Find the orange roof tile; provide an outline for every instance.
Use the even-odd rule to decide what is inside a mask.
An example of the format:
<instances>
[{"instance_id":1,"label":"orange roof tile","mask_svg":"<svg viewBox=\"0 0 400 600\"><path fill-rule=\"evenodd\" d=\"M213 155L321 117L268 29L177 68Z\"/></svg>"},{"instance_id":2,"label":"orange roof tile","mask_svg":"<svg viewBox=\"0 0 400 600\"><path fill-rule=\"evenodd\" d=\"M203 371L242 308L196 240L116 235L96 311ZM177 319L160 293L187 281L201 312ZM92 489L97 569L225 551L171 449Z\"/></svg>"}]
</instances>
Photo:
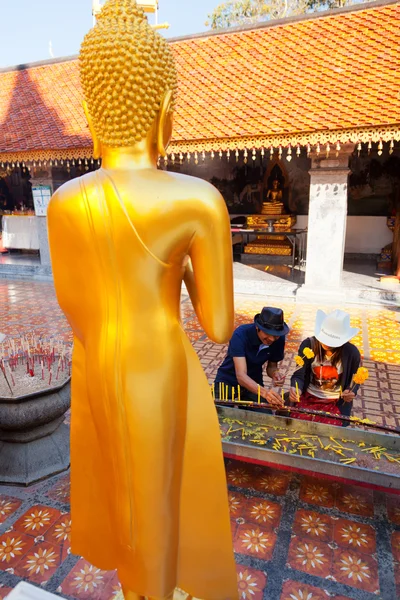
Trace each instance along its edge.
<instances>
[{"instance_id":1,"label":"orange roof tile","mask_svg":"<svg viewBox=\"0 0 400 600\"><path fill-rule=\"evenodd\" d=\"M345 140L390 139L400 134L400 2L357 8L351 11L337 11L292 22L281 22L265 26L171 41L179 75L179 90L172 151L268 145ZM72 155L83 149L90 155L90 138L81 104L81 91L76 58L13 71L0 73L0 156L37 151L64 150Z\"/></svg>"},{"instance_id":2,"label":"orange roof tile","mask_svg":"<svg viewBox=\"0 0 400 600\"><path fill-rule=\"evenodd\" d=\"M179 41L173 44L180 76L180 83L173 145L212 138L223 141L229 138L250 138L249 143L261 137L295 143L307 139L307 134L315 141L334 141L337 130L391 129L400 122L400 3L383 6L376 6L350 12L328 14L315 18L225 34Z\"/></svg>"}]
</instances>

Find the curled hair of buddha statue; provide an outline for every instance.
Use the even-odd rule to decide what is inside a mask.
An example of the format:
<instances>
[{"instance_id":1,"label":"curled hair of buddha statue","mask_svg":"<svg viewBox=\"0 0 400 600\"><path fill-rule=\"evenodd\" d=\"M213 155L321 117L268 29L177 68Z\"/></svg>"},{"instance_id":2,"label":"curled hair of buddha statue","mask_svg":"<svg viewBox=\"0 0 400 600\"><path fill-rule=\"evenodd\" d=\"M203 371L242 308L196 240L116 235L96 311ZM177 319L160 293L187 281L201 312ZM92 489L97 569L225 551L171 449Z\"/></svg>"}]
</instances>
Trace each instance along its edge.
<instances>
[{"instance_id":1,"label":"curled hair of buddha statue","mask_svg":"<svg viewBox=\"0 0 400 600\"><path fill-rule=\"evenodd\" d=\"M111 147L124 147L131 146L144 139L149 132L167 91L172 92L172 104L177 85L174 61L170 48L165 39L152 29L142 9L137 6L136 0L108 0L98 16L96 25L89 32L82 43L80 55L80 75L88 110L95 133L101 143Z\"/></svg>"}]
</instances>

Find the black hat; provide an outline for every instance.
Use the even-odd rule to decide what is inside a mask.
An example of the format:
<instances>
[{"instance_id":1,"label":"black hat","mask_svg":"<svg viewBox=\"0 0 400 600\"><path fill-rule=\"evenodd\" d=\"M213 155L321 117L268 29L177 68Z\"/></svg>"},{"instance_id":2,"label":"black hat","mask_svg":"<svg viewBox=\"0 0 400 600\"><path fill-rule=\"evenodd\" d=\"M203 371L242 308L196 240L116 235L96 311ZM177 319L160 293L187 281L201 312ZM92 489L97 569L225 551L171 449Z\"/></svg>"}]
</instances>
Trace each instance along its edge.
<instances>
[{"instance_id":1,"label":"black hat","mask_svg":"<svg viewBox=\"0 0 400 600\"><path fill-rule=\"evenodd\" d=\"M263 307L261 314L257 314L254 318L254 322L259 329L268 334L274 336L282 336L287 335L289 331L289 327L284 321L284 314L282 310L278 308L270 307Z\"/></svg>"}]
</instances>

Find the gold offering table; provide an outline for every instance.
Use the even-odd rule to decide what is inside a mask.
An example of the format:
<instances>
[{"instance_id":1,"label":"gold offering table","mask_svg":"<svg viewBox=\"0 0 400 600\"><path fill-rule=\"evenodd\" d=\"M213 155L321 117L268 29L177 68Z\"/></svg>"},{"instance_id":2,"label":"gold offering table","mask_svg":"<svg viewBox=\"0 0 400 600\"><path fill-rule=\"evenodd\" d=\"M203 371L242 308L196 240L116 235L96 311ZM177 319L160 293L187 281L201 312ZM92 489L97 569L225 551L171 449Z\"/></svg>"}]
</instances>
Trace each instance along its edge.
<instances>
[{"instance_id":1,"label":"gold offering table","mask_svg":"<svg viewBox=\"0 0 400 600\"><path fill-rule=\"evenodd\" d=\"M253 229L256 234L256 238L248 242L244 248L244 254L250 254L284 256L291 256L294 252L294 246L289 236L296 221L296 216L284 214L275 203L271 203L268 212L263 208L264 214L258 215L251 215L247 217L247 226L248 230Z\"/></svg>"},{"instance_id":2,"label":"gold offering table","mask_svg":"<svg viewBox=\"0 0 400 600\"><path fill-rule=\"evenodd\" d=\"M275 249L278 247L278 243L282 244L282 237L284 237L289 246L290 252L283 254L281 252L280 256L291 256L291 268L294 269L297 256L299 266L303 264L306 248L306 230L294 230L290 231L286 231L284 236L278 231L273 231L268 233L269 243L272 241L271 249ZM241 238L241 253L246 253L246 248L257 243L257 240L265 238L265 229L240 229L235 227L231 227L231 232L233 236L236 234L240 234ZM250 254L254 255L258 254L267 255L266 252L255 251ZM256 235L256 241L250 242L250 237L254 238ZM274 254L279 256L278 252L274 252ZM273 244L276 239L277 243ZM260 246L254 246L257 248Z\"/></svg>"}]
</instances>

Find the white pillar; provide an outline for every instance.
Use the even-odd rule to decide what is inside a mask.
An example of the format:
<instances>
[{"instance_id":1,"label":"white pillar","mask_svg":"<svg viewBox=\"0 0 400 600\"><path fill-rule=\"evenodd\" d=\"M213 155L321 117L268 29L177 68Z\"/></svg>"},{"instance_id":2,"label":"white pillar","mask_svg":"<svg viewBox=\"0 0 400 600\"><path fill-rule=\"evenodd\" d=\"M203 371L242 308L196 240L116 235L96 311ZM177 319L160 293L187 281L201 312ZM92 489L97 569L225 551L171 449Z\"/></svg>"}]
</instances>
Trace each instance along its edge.
<instances>
[{"instance_id":1,"label":"white pillar","mask_svg":"<svg viewBox=\"0 0 400 600\"><path fill-rule=\"evenodd\" d=\"M46 209L46 213L38 215L36 212L36 219L38 231L39 246L41 265L42 266L50 270L51 264L49 246L48 240ZM51 188L51 194L53 191L53 184L51 174L51 168L47 171L42 171L39 176L34 176L31 180L32 189L36 186L46 186Z\"/></svg>"},{"instance_id":2,"label":"white pillar","mask_svg":"<svg viewBox=\"0 0 400 600\"><path fill-rule=\"evenodd\" d=\"M49 247L47 227L47 216L36 217L38 230L38 234L40 251L40 260L42 266L50 267L51 265L50 252Z\"/></svg>"},{"instance_id":3,"label":"white pillar","mask_svg":"<svg viewBox=\"0 0 400 600\"><path fill-rule=\"evenodd\" d=\"M313 158L311 171L309 214L305 283L298 292L297 296L303 299L327 300L337 298L344 298L344 291L342 287L342 278L347 220L347 187L349 171L348 163L351 150L347 149L337 157L329 158Z\"/></svg>"}]
</instances>

